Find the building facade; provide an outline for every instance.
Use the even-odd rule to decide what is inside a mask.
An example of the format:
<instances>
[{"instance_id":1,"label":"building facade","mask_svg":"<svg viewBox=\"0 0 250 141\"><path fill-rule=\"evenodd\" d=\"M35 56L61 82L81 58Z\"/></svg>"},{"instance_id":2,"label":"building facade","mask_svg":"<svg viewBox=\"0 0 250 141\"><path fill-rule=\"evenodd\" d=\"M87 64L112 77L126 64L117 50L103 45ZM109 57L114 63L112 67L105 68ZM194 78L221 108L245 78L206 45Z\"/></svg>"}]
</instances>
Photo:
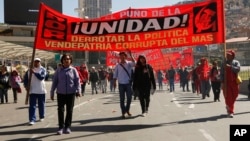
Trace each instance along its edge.
<instances>
[{"instance_id":1,"label":"building facade","mask_svg":"<svg viewBox=\"0 0 250 141\"><path fill-rule=\"evenodd\" d=\"M77 13L78 11L78 16L81 18L93 19L98 18L105 15L110 14L111 14L112 2L112 0L78 0L78 8L76 8ZM84 52L75 52L74 55L75 56L77 61L83 61L89 64L105 64L106 62L106 52L94 52L86 51Z\"/></svg>"}]
</instances>

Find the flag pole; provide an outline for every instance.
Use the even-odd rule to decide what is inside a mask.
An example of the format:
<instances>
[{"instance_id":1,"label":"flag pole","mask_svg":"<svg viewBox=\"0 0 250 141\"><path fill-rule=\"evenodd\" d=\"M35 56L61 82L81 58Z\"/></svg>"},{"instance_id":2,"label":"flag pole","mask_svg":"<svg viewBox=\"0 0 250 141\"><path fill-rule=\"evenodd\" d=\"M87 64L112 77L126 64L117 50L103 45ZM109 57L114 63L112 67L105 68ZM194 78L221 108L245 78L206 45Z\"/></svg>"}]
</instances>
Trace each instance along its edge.
<instances>
[{"instance_id":1,"label":"flag pole","mask_svg":"<svg viewBox=\"0 0 250 141\"><path fill-rule=\"evenodd\" d=\"M40 15L41 9L43 3L40 3L39 12L37 24L36 29L36 34L34 44L32 53L31 62L29 67L28 82L28 87L26 89L26 95L25 102L26 106L29 102L27 101L29 101L30 89L31 83L32 73L31 69L33 69L34 60L36 49L36 45L37 39L36 37L38 36L38 32L37 32L39 28Z\"/></svg>"},{"instance_id":2,"label":"flag pole","mask_svg":"<svg viewBox=\"0 0 250 141\"><path fill-rule=\"evenodd\" d=\"M224 26L224 28L222 28L223 32L223 42L224 54L224 58L225 60L223 61L226 61L226 51L227 49L226 44L226 40L225 42L226 38L226 34L225 33L226 29L225 18L226 20L225 15L225 14L224 10L225 12L225 7L224 0L220 0L222 5L222 9L221 10L223 11L221 11L223 15L222 17L222 21ZM223 92L225 99L227 96L227 85L226 81L227 83L226 78L226 62L223 62L224 72L224 73L223 88L222 86L223 90Z\"/></svg>"}]
</instances>

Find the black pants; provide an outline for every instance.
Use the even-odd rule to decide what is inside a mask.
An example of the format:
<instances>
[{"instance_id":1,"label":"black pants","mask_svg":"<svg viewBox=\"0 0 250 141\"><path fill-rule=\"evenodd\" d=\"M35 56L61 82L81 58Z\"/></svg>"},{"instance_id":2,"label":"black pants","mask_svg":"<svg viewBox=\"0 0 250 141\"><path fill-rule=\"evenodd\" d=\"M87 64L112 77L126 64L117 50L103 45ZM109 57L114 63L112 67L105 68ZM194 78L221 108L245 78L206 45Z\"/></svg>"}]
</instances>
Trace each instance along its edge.
<instances>
[{"instance_id":1,"label":"black pants","mask_svg":"<svg viewBox=\"0 0 250 141\"><path fill-rule=\"evenodd\" d=\"M182 81L183 86L182 84L183 90L184 92L185 90L185 86L186 88L186 90L189 91L189 81L187 80L186 80Z\"/></svg>"},{"instance_id":2,"label":"black pants","mask_svg":"<svg viewBox=\"0 0 250 141\"><path fill-rule=\"evenodd\" d=\"M81 90L82 96L85 92L86 82L83 82L81 85Z\"/></svg>"},{"instance_id":3,"label":"black pants","mask_svg":"<svg viewBox=\"0 0 250 141\"><path fill-rule=\"evenodd\" d=\"M214 96L214 100L219 100L220 96L220 91L221 83L217 81L212 81L211 84L212 84L212 88Z\"/></svg>"},{"instance_id":4,"label":"black pants","mask_svg":"<svg viewBox=\"0 0 250 141\"><path fill-rule=\"evenodd\" d=\"M58 117L59 129L71 127L73 111L74 104L75 98L75 94L57 94L58 113ZM64 122L64 118L65 104L66 106L66 117Z\"/></svg>"},{"instance_id":5,"label":"black pants","mask_svg":"<svg viewBox=\"0 0 250 141\"><path fill-rule=\"evenodd\" d=\"M144 113L148 111L149 104L150 102L150 89L147 89L143 88L145 89L139 89L139 98L142 111L142 113Z\"/></svg>"},{"instance_id":6,"label":"black pants","mask_svg":"<svg viewBox=\"0 0 250 141\"><path fill-rule=\"evenodd\" d=\"M194 94L196 90L195 86L195 83L193 82L191 82L192 90L192 91Z\"/></svg>"},{"instance_id":7,"label":"black pants","mask_svg":"<svg viewBox=\"0 0 250 141\"><path fill-rule=\"evenodd\" d=\"M8 89L6 88L2 88L4 89L0 89L0 93L1 103L4 103L4 100L5 98L5 102L8 103Z\"/></svg>"}]
</instances>

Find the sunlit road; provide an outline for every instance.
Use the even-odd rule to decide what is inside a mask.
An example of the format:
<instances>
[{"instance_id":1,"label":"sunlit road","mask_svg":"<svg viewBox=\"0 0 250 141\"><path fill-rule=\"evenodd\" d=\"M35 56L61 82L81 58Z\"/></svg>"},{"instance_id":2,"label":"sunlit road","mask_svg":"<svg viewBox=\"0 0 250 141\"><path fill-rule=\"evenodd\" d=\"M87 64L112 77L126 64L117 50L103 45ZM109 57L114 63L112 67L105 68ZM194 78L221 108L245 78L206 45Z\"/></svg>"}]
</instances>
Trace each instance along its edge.
<instances>
[{"instance_id":1,"label":"sunlit road","mask_svg":"<svg viewBox=\"0 0 250 141\"><path fill-rule=\"evenodd\" d=\"M12 91L9 91L9 104L0 104L0 140L17 141L38 141L42 140L46 141L55 140L67 140L102 141L167 141L229 141L229 128L230 124L250 124L250 103L245 95L240 95L235 105L235 114L234 118L227 118L226 113L223 96L221 94L221 102L213 102L213 96L210 92L210 97L203 100L196 94L189 92L182 92L177 83L175 93L169 93L164 85L164 90L157 90L155 94L151 97L151 101L148 115L142 118L138 99L132 101L131 110L132 116L125 119L120 118L121 114L119 104L119 98L118 93L109 93L103 94L101 93L92 95L88 84L85 96L78 99L76 99L71 134L55 135L58 128L57 121L57 110L56 101L52 102L47 94L46 115L44 122L37 122L32 126L28 126L28 107L24 104L25 92L19 95L19 100L17 104L12 103L13 100ZM50 89L51 82L47 82L47 89Z\"/></svg>"}]
</instances>

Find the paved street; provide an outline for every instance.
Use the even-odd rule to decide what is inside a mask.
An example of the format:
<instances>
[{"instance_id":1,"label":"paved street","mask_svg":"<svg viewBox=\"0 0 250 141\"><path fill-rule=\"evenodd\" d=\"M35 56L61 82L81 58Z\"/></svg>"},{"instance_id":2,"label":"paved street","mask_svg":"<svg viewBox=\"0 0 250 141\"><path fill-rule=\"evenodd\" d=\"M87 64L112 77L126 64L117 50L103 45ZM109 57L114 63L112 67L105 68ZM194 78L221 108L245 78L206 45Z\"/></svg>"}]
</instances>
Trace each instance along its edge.
<instances>
[{"instance_id":1,"label":"paved street","mask_svg":"<svg viewBox=\"0 0 250 141\"><path fill-rule=\"evenodd\" d=\"M104 94L100 93L92 96L90 88L88 84L85 96L78 99L76 99L71 134L55 135L58 128L57 117L57 104L49 99L49 94L47 95L46 110L46 116L44 122L37 122L32 126L28 126L28 107L24 104L25 94L24 88L22 94L19 94L19 100L17 104L13 103L12 91L9 91L9 104L0 104L0 136L1 140L10 141L34 141L69 140L76 141L80 140L89 141L155 141L163 141L229 141L229 124L250 124L250 103L245 95L240 95L235 105L235 115L233 119L227 117L223 98L221 94L221 102L213 102L212 92L209 97L202 101L201 96L188 92L182 92L177 83L176 90L174 94L169 93L164 85L164 90L157 90L155 94L151 97L151 101L148 115L145 117L140 116L141 112L138 99L132 101L131 110L132 116L125 119L120 118L121 114L119 104L119 99L118 92ZM46 83L49 92L51 83L50 81Z\"/></svg>"}]
</instances>

